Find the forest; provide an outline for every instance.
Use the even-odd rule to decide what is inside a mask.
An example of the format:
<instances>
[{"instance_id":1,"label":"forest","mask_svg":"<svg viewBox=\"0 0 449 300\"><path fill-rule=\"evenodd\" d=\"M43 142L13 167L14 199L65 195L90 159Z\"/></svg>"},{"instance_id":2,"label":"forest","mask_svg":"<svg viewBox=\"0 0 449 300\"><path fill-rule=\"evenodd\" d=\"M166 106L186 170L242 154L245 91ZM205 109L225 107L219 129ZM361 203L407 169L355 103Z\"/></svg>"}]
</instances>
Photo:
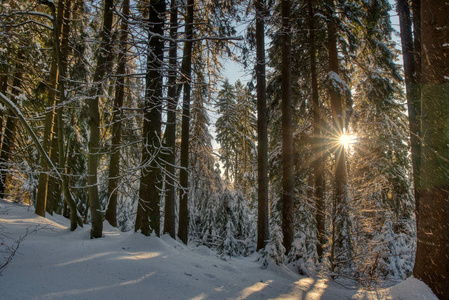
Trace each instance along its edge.
<instances>
[{"instance_id":1,"label":"forest","mask_svg":"<svg viewBox=\"0 0 449 300\"><path fill-rule=\"evenodd\" d=\"M343 285L368 288L392 280L405 280L411 276L424 282L439 299L449 299L449 17L448 0L154 0L2 0L0 6L0 198L29 206L41 217L61 215L70 220L70 231L89 226L91 239L103 238L105 222L123 232L133 231L146 237L168 235L186 245L205 246L225 258L256 256L263 269L280 264L301 275L326 277ZM246 72L240 79L226 78L225 71L230 60Z\"/></svg>"}]
</instances>

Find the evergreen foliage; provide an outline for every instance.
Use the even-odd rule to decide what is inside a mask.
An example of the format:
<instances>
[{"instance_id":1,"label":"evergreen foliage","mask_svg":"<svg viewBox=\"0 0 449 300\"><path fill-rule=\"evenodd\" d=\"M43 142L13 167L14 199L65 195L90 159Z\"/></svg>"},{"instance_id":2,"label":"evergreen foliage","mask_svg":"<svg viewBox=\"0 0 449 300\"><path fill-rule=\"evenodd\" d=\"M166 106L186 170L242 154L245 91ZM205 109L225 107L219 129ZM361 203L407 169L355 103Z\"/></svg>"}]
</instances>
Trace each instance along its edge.
<instances>
[{"instance_id":1,"label":"evergreen foliage","mask_svg":"<svg viewBox=\"0 0 449 300\"><path fill-rule=\"evenodd\" d=\"M443 206L448 202L435 194L432 184L438 180L438 191L447 193L443 161L448 145L440 139L446 135L447 107L441 97L447 94L447 68L436 74L428 63L447 63L439 60L447 45L431 27L425 28L439 39L424 67L429 77L420 80L420 32L415 28L412 57L417 76L402 72L390 14L393 8L389 1L292 0L288 1L126 1L6 1L0 3L0 92L13 101L40 138L45 151L63 176L61 181L36 149L30 136L7 108L0 106L0 196L33 205L39 215L58 213L72 218L72 231L77 227L80 215L95 227L92 237L101 237L101 225L109 206L107 221L124 231L139 230L149 236L154 229L159 236L162 223L164 231L188 244L204 245L217 251L222 258L249 256L257 250L262 267L283 264L296 272L310 276L321 274L347 285L357 284L371 287L385 279L404 279L412 274L415 256L419 262L414 272L429 282L440 280L442 274L426 275L424 251L420 242L415 255L416 235L426 235L426 227L437 235L444 229L433 227L434 212L422 211L419 182L426 183L423 201L431 206L433 197ZM239 60L255 78L233 82L221 75L226 59ZM260 169L267 177L262 196L267 213L262 236L257 231ZM413 1L412 10L399 11L408 15L407 27L416 26L421 12L430 19L428 7L416 12L417 1ZM432 120L420 115L419 81L424 82L425 112L439 120ZM421 165L430 178L419 178L421 145L425 154ZM354 136L350 144L344 146L338 141L343 133ZM404 95L403 77L414 86ZM257 106L255 90L266 107L267 112ZM257 138L263 126L267 132L266 140ZM447 211L438 211L439 221L447 219ZM268 119L255 126L262 111ZM255 42L259 42L257 58L253 53ZM427 125L421 137L420 123ZM436 43L426 36L423 43ZM436 284L437 293L446 287ZM265 154L258 160L260 148Z\"/></svg>"}]
</instances>

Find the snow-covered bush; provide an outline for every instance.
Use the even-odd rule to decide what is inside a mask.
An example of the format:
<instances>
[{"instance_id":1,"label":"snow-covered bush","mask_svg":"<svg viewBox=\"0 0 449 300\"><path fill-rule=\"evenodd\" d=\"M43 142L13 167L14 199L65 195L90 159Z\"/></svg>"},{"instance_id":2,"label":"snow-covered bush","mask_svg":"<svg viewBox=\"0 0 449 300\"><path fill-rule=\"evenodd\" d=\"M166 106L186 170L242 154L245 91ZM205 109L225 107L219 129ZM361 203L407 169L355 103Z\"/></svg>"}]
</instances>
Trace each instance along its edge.
<instances>
[{"instance_id":1,"label":"snow-covered bush","mask_svg":"<svg viewBox=\"0 0 449 300\"><path fill-rule=\"evenodd\" d=\"M292 244L292 248L291 249L288 256L288 265L294 269L297 273L304 275L313 276L315 272L317 259L317 255L315 241L310 237L308 238L302 231Z\"/></svg>"}]
</instances>

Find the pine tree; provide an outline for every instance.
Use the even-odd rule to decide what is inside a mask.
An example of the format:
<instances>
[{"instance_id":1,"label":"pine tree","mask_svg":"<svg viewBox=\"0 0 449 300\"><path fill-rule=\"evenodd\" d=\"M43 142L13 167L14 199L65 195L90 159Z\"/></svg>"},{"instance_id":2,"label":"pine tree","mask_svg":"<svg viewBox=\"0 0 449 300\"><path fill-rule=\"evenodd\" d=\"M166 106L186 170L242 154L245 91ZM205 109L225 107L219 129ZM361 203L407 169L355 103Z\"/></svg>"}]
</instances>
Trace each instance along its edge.
<instances>
[{"instance_id":1,"label":"pine tree","mask_svg":"<svg viewBox=\"0 0 449 300\"><path fill-rule=\"evenodd\" d=\"M51 109L46 112L43 139L43 149L50 155L50 149L55 120L55 113L56 95L55 91L57 87L56 85L57 79L57 64L56 49L54 48L52 52L51 68L49 76L50 76L48 87L46 106ZM36 200L36 214L45 217L45 213L46 211L52 214L54 209L53 201L47 201L52 196L47 194L48 190L48 174L49 166L45 159L41 159L41 166L43 170L39 175L38 190ZM70 15L66 12L70 9L70 2L64 3L68 1L60 1L58 4L58 17L61 21L61 15ZM59 29L57 31L62 32L62 22L58 22Z\"/></svg>"},{"instance_id":2,"label":"pine tree","mask_svg":"<svg viewBox=\"0 0 449 300\"><path fill-rule=\"evenodd\" d=\"M417 248L415 264L413 273L415 277L426 283L440 299L449 299L449 197L448 193L449 189L448 175L449 165L446 159L449 155L448 127L449 109L447 100L449 96L449 83L447 76L449 69L449 62L447 58L447 30L449 23L447 16L449 12L447 1L424 1L421 6L421 44L423 53L421 78L422 90L422 120L422 128L427 130L423 137L419 213L419 220L417 228Z\"/></svg>"},{"instance_id":3,"label":"pine tree","mask_svg":"<svg viewBox=\"0 0 449 300\"><path fill-rule=\"evenodd\" d=\"M348 203L346 186L347 182L346 167L346 152L343 145L337 144L335 150L335 195L333 203L332 222L331 267L331 271L334 272L336 267L342 262L347 260L351 256L349 252L350 236L348 221ZM337 139L346 132L346 118L345 114L346 108L346 104L344 100L344 84L340 76L339 69L337 35L337 22L336 7L333 0L329 0L328 42L329 56L328 69L329 91L332 115L332 133Z\"/></svg>"},{"instance_id":4,"label":"pine tree","mask_svg":"<svg viewBox=\"0 0 449 300\"><path fill-rule=\"evenodd\" d=\"M105 218L112 226L117 227L117 209L118 187L119 181L118 177L120 172L120 149L122 130L122 116L123 118L122 107L124 102L125 92L125 80L127 53L128 45L127 47L128 33L128 21L130 10L130 5L129 0L124 0L122 4L122 14L119 43L118 65L116 73L119 77L117 78L112 120L113 124L112 126L111 153L109 168L108 191L108 195L109 203L105 214Z\"/></svg>"},{"instance_id":5,"label":"pine tree","mask_svg":"<svg viewBox=\"0 0 449 300\"><path fill-rule=\"evenodd\" d=\"M257 116L258 166L258 215L257 238L257 250L264 248L268 241L269 236L268 211L269 200L268 197L268 154L267 111L265 61L265 24L264 20L266 13L265 1L259 0L255 2L256 14L256 32L257 56L256 67L257 93Z\"/></svg>"},{"instance_id":6,"label":"pine tree","mask_svg":"<svg viewBox=\"0 0 449 300\"><path fill-rule=\"evenodd\" d=\"M11 112L7 119L5 130L5 135L2 142L2 146L0 159L1 165L0 194L0 198L5 198L5 192L7 180L7 171L9 168L9 161L11 157L11 154L15 146L14 145L16 137L17 123L17 119ZM24 57L23 50L19 49L17 53L17 61L13 77L13 82L11 88L11 92L15 99L17 104L17 99L19 98L21 90L21 83L23 75L23 66L21 61Z\"/></svg>"},{"instance_id":7,"label":"pine tree","mask_svg":"<svg viewBox=\"0 0 449 300\"><path fill-rule=\"evenodd\" d=\"M66 71L63 58L64 51L59 47L65 44L60 44L59 39L60 34L58 30L59 29L55 6L53 2L46 1L42 1L42 3L48 6L51 11L53 30L53 41L56 52L58 71L58 90L59 96L58 107L56 112L57 126L57 134L58 162L59 166L63 171L61 175L62 176L61 181L62 190L65 201L70 208L70 217L71 223L70 230L75 230L78 225L83 226L77 210L76 204L69 190L68 178L65 167L66 163L64 155L64 139L63 130L64 126L63 117L63 105L66 101L65 78Z\"/></svg>"},{"instance_id":8,"label":"pine tree","mask_svg":"<svg viewBox=\"0 0 449 300\"><path fill-rule=\"evenodd\" d=\"M171 36L169 55L169 67L168 90L167 95L168 99L167 110L166 141L166 145L168 152L166 162L166 178L165 182L166 186L165 204L164 233L169 233L171 237L176 238L175 209L175 177L176 149L175 145L176 139L176 108L178 100L177 97L177 86L176 82L177 72L177 45L176 40L177 36L178 16L177 0L172 0L170 6L170 38Z\"/></svg>"},{"instance_id":9,"label":"pine tree","mask_svg":"<svg viewBox=\"0 0 449 300\"><path fill-rule=\"evenodd\" d=\"M218 94L218 101L216 105L219 116L216 122L217 142L221 144L220 156L225 168L225 178L233 181L235 189L241 189L245 197L248 197L247 192L251 184L249 176L251 163L251 156L255 146L255 130L256 132L255 108L253 98L246 87L238 80L232 87L226 80Z\"/></svg>"},{"instance_id":10,"label":"pine tree","mask_svg":"<svg viewBox=\"0 0 449 300\"><path fill-rule=\"evenodd\" d=\"M224 175L227 180L236 180L235 176L236 172L236 160L238 140L236 136L238 123L239 122L237 114L235 113L237 109L235 87L230 84L228 80L225 80L218 94L218 100L216 106L219 116L215 124L217 136L216 135L217 142L221 144L220 152L220 156L224 169Z\"/></svg>"},{"instance_id":11,"label":"pine tree","mask_svg":"<svg viewBox=\"0 0 449 300\"><path fill-rule=\"evenodd\" d=\"M416 210L418 212L419 203L420 179L421 144L421 126L420 122L421 114L420 91L419 82L420 65L418 65L419 61L419 47L415 46L419 42L419 33L415 31L412 35L412 19L410 13L410 5L408 0L399 0L396 2L400 25L400 30L402 49L402 53L404 65L404 72L409 120L410 140L411 146L415 202ZM414 10L413 13L415 22L420 22L417 16L418 12ZM412 2L416 9L420 8L415 4L420 2L416 0Z\"/></svg>"},{"instance_id":12,"label":"pine tree","mask_svg":"<svg viewBox=\"0 0 449 300\"><path fill-rule=\"evenodd\" d=\"M189 218L188 203L188 193L186 192L188 188L189 149L190 119L190 105L191 79L192 59L194 11L195 0L187 0L186 10L185 33L186 42L184 44L183 60L181 70L183 78L183 93L182 124L181 159L180 182L181 188L183 189L179 197L179 221L178 236L186 245L188 241Z\"/></svg>"},{"instance_id":13,"label":"pine tree","mask_svg":"<svg viewBox=\"0 0 449 300\"><path fill-rule=\"evenodd\" d=\"M146 83L145 92L144 121L144 127L142 132L144 143L142 150L142 164L139 197L139 202L135 227L135 231L141 230L142 234L149 235L153 230L159 237L160 231L160 196L159 188L161 172L160 158L161 138L161 118L163 97L163 73L162 69L163 59L163 42L161 36L163 35L164 19L166 6L165 1L159 0L150 1L149 10L149 18L148 23L149 27L148 38Z\"/></svg>"},{"instance_id":14,"label":"pine tree","mask_svg":"<svg viewBox=\"0 0 449 300\"><path fill-rule=\"evenodd\" d=\"M282 201L282 220L283 244L287 254L290 250L294 239L293 220L294 179L293 168L293 127L292 123L291 74L291 36L290 18L291 2L288 0L283 0L281 5L282 25L281 31L282 37L282 72L282 123L282 184L283 188Z\"/></svg>"},{"instance_id":15,"label":"pine tree","mask_svg":"<svg viewBox=\"0 0 449 300\"><path fill-rule=\"evenodd\" d=\"M315 40L315 33L316 29L314 20L315 18L315 11L311 0L308 0L309 22L310 64L310 70L312 94L313 112L313 117L314 137L315 141L314 148L316 155L314 163L313 162L314 181L316 208L315 218L317 234L317 252L319 261L323 258L324 250L324 246L326 242L325 221L325 209L324 205L325 199L324 157L324 152L322 138L322 132L324 129L322 118L323 113L321 112L319 99L316 49Z\"/></svg>"},{"instance_id":16,"label":"pine tree","mask_svg":"<svg viewBox=\"0 0 449 300\"><path fill-rule=\"evenodd\" d=\"M216 216L217 207L222 193L222 180L220 177L220 173L212 144L212 136L209 131L210 121L207 109L209 92L204 82L203 63L199 52L195 51L196 55L194 57L196 62L194 70L195 82L198 82L192 92L191 127L191 131L190 160L189 165L191 166L189 196L189 210L191 217L189 227L189 240L212 247L216 247L218 240Z\"/></svg>"}]
</instances>

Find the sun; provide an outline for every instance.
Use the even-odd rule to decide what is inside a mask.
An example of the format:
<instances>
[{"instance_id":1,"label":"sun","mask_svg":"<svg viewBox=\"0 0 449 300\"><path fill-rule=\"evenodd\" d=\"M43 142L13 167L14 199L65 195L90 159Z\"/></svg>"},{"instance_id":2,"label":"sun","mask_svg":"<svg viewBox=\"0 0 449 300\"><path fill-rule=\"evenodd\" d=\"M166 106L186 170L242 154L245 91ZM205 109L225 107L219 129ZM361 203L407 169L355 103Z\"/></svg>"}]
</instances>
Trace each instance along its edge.
<instances>
[{"instance_id":1,"label":"sun","mask_svg":"<svg viewBox=\"0 0 449 300\"><path fill-rule=\"evenodd\" d=\"M347 148L356 141L356 137L353 135L351 135L344 133L343 134L339 136L338 141L339 144L345 148Z\"/></svg>"}]
</instances>

